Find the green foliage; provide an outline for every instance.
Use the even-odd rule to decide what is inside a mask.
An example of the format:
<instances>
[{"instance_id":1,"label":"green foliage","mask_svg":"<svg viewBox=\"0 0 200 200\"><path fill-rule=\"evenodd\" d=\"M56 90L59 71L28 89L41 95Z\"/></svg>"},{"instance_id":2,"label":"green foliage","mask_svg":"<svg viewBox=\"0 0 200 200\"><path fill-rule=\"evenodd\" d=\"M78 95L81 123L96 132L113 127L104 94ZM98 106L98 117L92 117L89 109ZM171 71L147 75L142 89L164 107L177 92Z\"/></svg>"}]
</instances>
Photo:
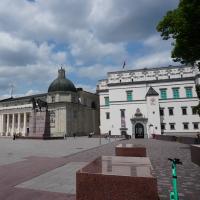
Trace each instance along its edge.
<instances>
[{"instance_id":1,"label":"green foliage","mask_svg":"<svg viewBox=\"0 0 200 200\"><path fill-rule=\"evenodd\" d=\"M177 9L170 11L167 12L166 16L161 20L157 26L157 31L161 33L162 39L167 40L171 38L174 40L173 44L172 44L174 47L172 51L172 57L174 61L188 64L189 63L193 65L196 61L200 60L200 0L180 0L179 4Z\"/></svg>"}]
</instances>

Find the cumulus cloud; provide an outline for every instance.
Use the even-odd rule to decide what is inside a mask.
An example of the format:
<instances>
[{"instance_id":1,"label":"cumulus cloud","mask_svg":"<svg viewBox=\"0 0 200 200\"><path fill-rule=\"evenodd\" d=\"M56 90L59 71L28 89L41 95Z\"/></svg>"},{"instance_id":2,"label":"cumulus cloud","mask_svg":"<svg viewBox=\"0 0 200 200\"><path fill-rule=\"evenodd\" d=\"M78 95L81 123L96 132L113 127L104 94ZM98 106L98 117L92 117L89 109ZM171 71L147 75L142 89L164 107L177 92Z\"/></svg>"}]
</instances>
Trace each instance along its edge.
<instances>
[{"instance_id":1,"label":"cumulus cloud","mask_svg":"<svg viewBox=\"0 0 200 200\"><path fill-rule=\"evenodd\" d=\"M25 40L21 40L18 38L14 37L9 34L4 32L0 32L0 65L19 65L23 66L29 64L33 64L35 63L38 51L37 52L38 49L36 45L33 42Z\"/></svg>"},{"instance_id":2,"label":"cumulus cloud","mask_svg":"<svg viewBox=\"0 0 200 200\"><path fill-rule=\"evenodd\" d=\"M26 96L42 93L41 92L40 90L31 90L33 89L29 90L25 93L25 97ZM22 96L23 96L23 95L22 94Z\"/></svg>"},{"instance_id":3,"label":"cumulus cloud","mask_svg":"<svg viewBox=\"0 0 200 200\"><path fill-rule=\"evenodd\" d=\"M62 64L67 67L67 73L73 75L80 77L80 84L87 86L84 82L84 79L92 79L94 86L99 78L105 77L108 71L119 70L118 65L122 63L125 58L128 58L130 68L141 66L167 65L171 63L170 56L170 42L165 43L161 40L159 35L155 33L155 26L167 10L175 8L179 0L170 0L166 1L154 0L142 0L138 1L134 0L65 0L22 0L0 0L0 87L2 92L8 92L9 84L12 83L16 85L17 94L26 94L27 91L45 91L49 84L57 75L58 66ZM136 41L139 42L143 49L142 53L137 50L130 52L127 47ZM91 84L88 88L92 88Z\"/></svg>"},{"instance_id":4,"label":"cumulus cloud","mask_svg":"<svg viewBox=\"0 0 200 200\"><path fill-rule=\"evenodd\" d=\"M142 40L155 32L155 28L158 21L165 14L167 10L169 10L175 7L179 1L177 0L159 1L161 0L142 0L138 1L128 0L97 0L93 2L93 8L90 17L91 21L92 21L95 33L104 41L125 41Z\"/></svg>"},{"instance_id":5,"label":"cumulus cloud","mask_svg":"<svg viewBox=\"0 0 200 200\"><path fill-rule=\"evenodd\" d=\"M177 65L177 63L174 63L171 57L171 44L172 40L170 41L163 41L161 37L157 34L153 34L148 37L141 43L143 46L144 51L145 53L137 55L136 55L132 58L130 58L130 62L131 68L158 67L166 66L171 65Z\"/></svg>"},{"instance_id":6,"label":"cumulus cloud","mask_svg":"<svg viewBox=\"0 0 200 200\"><path fill-rule=\"evenodd\" d=\"M29 40L24 40L14 36L12 36L8 33L2 32L0 32L0 65L13 66L24 66L33 64L44 63L49 63L53 62L58 63L65 63L66 61L67 56L66 52L53 52L54 45L49 45L45 42L42 43L38 45L34 42Z\"/></svg>"},{"instance_id":7,"label":"cumulus cloud","mask_svg":"<svg viewBox=\"0 0 200 200\"><path fill-rule=\"evenodd\" d=\"M78 68L76 74L77 72L77 75L81 77L85 77L91 79L98 80L96 79L102 78L106 76L107 72L112 71L118 70L120 68L116 66L111 65L113 66L102 65L100 64L94 64L96 65L87 66Z\"/></svg>"},{"instance_id":8,"label":"cumulus cloud","mask_svg":"<svg viewBox=\"0 0 200 200\"><path fill-rule=\"evenodd\" d=\"M79 30L78 34L77 32L74 33L72 45L71 43L70 47L70 51L72 55L73 56L80 62L85 64L89 62L97 63L103 61L101 60L107 58L115 60L115 62L118 61L123 58L126 54L124 44L104 43L100 42L97 38L94 37L94 35L86 31L82 31L81 35Z\"/></svg>"},{"instance_id":9,"label":"cumulus cloud","mask_svg":"<svg viewBox=\"0 0 200 200\"><path fill-rule=\"evenodd\" d=\"M161 52L158 52L148 55L141 57L136 60L132 63L132 66L136 67L135 68L158 67L166 66L170 64L173 64L173 62L171 58L170 59L170 55L169 51L165 51Z\"/></svg>"}]
</instances>

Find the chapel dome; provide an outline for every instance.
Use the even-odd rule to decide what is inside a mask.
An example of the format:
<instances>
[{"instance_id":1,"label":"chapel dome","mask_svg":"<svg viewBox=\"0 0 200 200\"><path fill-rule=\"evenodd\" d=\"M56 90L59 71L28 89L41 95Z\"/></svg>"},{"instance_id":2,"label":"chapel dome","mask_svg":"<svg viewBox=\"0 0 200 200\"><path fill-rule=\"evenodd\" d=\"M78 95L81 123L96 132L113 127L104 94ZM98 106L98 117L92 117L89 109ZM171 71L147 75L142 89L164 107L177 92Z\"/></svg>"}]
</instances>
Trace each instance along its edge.
<instances>
[{"instance_id":1,"label":"chapel dome","mask_svg":"<svg viewBox=\"0 0 200 200\"><path fill-rule=\"evenodd\" d=\"M48 89L48 93L51 92L65 92L69 91L72 92L76 92L76 89L74 85L70 80L65 77L65 70L61 68L61 69L58 70L58 76L50 85Z\"/></svg>"}]
</instances>

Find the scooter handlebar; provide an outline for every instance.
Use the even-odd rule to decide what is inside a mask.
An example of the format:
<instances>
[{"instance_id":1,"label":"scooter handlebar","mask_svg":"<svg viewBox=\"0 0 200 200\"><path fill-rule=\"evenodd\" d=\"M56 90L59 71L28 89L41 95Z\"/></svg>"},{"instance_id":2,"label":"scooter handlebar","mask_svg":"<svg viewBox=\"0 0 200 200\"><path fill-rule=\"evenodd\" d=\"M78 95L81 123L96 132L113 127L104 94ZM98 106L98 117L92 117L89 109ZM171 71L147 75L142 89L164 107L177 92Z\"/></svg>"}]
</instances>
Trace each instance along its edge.
<instances>
[{"instance_id":1,"label":"scooter handlebar","mask_svg":"<svg viewBox=\"0 0 200 200\"><path fill-rule=\"evenodd\" d=\"M179 164L182 165L182 162L179 160L181 159L175 158L174 159L168 158L168 160L175 163L175 164Z\"/></svg>"}]
</instances>

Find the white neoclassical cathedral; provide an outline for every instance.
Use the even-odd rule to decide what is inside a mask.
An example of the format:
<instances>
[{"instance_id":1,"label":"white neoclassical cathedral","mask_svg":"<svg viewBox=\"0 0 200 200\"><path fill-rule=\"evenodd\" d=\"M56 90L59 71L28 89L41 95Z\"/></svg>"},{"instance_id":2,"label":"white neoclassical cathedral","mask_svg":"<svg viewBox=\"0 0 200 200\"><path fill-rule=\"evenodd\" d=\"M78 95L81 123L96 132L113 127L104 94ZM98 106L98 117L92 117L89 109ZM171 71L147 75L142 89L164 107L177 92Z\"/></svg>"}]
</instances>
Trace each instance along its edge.
<instances>
[{"instance_id":1,"label":"white neoclassical cathedral","mask_svg":"<svg viewBox=\"0 0 200 200\"><path fill-rule=\"evenodd\" d=\"M130 135L134 138L148 138L152 136L152 134L176 134L183 135L187 134L196 135L200 127L200 117L195 112L194 106L198 105L199 100L196 93L195 86L195 82L200 83L200 76L198 68L190 66L168 66L170 67L154 68L149 68L108 72L107 78L99 81L97 88L100 98L100 124L101 134L110 132L113 135L121 135L126 134Z\"/></svg>"},{"instance_id":2,"label":"white neoclassical cathedral","mask_svg":"<svg viewBox=\"0 0 200 200\"><path fill-rule=\"evenodd\" d=\"M87 135L92 132L96 134L99 133L99 99L98 95L85 91L81 88L76 88L72 82L65 77L65 70L61 68L58 71L58 76L50 85L47 93L21 97L4 99L0 101L0 136L12 136L15 134L23 137L38 138L62 138L66 136L72 136L73 134L80 135Z\"/></svg>"}]
</instances>

